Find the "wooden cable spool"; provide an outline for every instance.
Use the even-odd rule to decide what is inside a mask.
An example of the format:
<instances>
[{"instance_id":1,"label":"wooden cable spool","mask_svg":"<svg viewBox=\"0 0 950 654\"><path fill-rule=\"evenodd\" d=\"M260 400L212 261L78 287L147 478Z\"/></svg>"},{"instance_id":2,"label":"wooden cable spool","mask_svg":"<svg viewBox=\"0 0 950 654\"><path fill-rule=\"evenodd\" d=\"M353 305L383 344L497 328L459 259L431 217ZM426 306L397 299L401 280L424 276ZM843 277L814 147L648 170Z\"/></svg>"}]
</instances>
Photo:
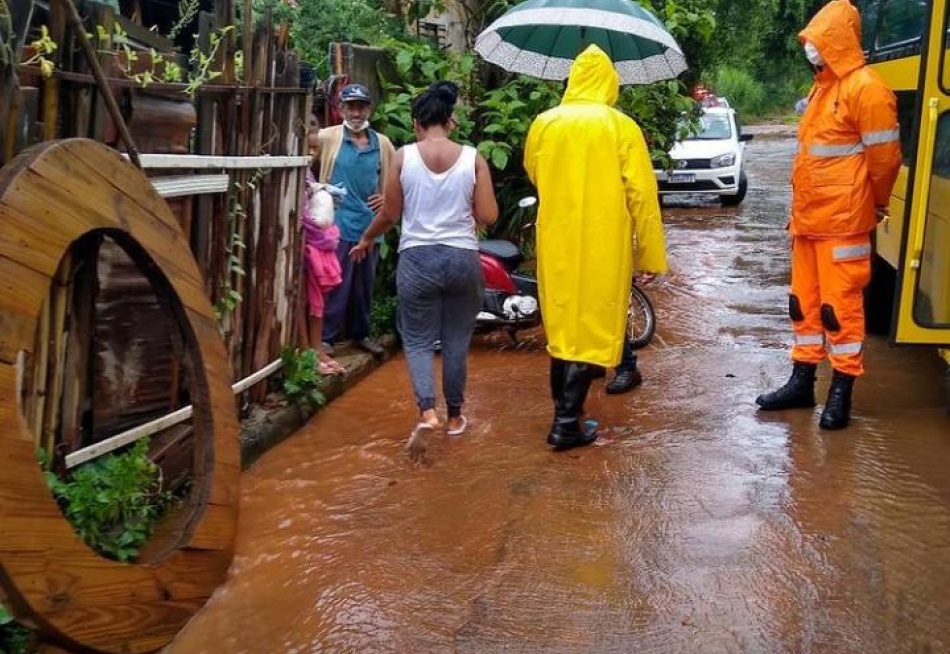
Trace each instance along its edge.
<instances>
[{"instance_id":1,"label":"wooden cable spool","mask_svg":"<svg viewBox=\"0 0 950 654\"><path fill-rule=\"evenodd\" d=\"M240 467L239 431L229 363L201 275L175 218L143 173L110 148L88 139L45 142L21 154L0 171L0 594L20 620L37 628L44 639L71 651L114 653L153 652L166 644L224 580L232 557L237 510ZM141 564L123 564L98 555L82 542L61 512L44 479L36 457L38 437L25 418L24 363L39 355L37 332L65 255L76 240L102 231L124 247L175 315L194 366L190 387L197 444L193 470L193 488L186 506L160 525Z\"/></svg>"}]
</instances>

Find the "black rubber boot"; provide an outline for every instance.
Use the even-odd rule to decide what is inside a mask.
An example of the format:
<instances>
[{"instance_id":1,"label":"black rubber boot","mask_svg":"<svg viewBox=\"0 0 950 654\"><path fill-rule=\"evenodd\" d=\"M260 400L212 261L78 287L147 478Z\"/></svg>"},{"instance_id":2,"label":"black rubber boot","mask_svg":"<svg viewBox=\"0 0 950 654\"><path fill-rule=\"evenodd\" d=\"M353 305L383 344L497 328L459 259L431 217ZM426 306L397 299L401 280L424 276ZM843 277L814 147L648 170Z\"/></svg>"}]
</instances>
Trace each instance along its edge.
<instances>
[{"instance_id":1,"label":"black rubber boot","mask_svg":"<svg viewBox=\"0 0 950 654\"><path fill-rule=\"evenodd\" d=\"M620 394L628 392L638 386L642 383L642 375L636 366L631 368L627 367L618 367L614 378L606 386L604 391L608 394Z\"/></svg>"},{"instance_id":2,"label":"black rubber boot","mask_svg":"<svg viewBox=\"0 0 950 654\"><path fill-rule=\"evenodd\" d=\"M767 411L797 408L811 408L816 405L814 388L817 365L795 362L793 366L793 370L787 383L774 391L760 395L755 400L761 409Z\"/></svg>"},{"instance_id":3,"label":"black rubber boot","mask_svg":"<svg viewBox=\"0 0 950 654\"><path fill-rule=\"evenodd\" d=\"M835 370L833 375L826 403L819 422L819 428L827 430L836 430L846 428L849 423L853 385L855 377Z\"/></svg>"},{"instance_id":4,"label":"black rubber boot","mask_svg":"<svg viewBox=\"0 0 950 654\"><path fill-rule=\"evenodd\" d=\"M550 366L550 385L552 398L555 404L555 410L563 402L564 382L567 361L551 357Z\"/></svg>"},{"instance_id":5,"label":"black rubber boot","mask_svg":"<svg viewBox=\"0 0 950 654\"><path fill-rule=\"evenodd\" d=\"M565 450L587 445L595 441L597 436L596 429L585 430L581 423L585 401L597 366L583 363L560 361L563 366L563 375L560 396L552 389L555 399L555 419L547 439L548 444L559 450ZM554 381L554 368L552 363L552 384Z\"/></svg>"}]
</instances>

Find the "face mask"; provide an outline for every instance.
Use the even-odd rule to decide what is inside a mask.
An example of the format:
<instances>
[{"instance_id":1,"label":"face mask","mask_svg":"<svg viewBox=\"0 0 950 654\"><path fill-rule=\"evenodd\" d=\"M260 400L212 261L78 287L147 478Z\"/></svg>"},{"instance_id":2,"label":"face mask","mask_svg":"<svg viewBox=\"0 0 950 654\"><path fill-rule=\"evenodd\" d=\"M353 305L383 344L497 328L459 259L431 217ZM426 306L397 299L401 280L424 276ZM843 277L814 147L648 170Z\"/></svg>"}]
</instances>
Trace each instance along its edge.
<instances>
[{"instance_id":1,"label":"face mask","mask_svg":"<svg viewBox=\"0 0 950 654\"><path fill-rule=\"evenodd\" d=\"M351 131L355 133L359 133L369 128L370 124L368 120L357 121L353 120L345 120L344 123L347 128Z\"/></svg>"},{"instance_id":2,"label":"face mask","mask_svg":"<svg viewBox=\"0 0 950 654\"><path fill-rule=\"evenodd\" d=\"M823 66L825 63L817 49L813 43L806 41L804 45L805 56L810 63L815 66Z\"/></svg>"}]
</instances>

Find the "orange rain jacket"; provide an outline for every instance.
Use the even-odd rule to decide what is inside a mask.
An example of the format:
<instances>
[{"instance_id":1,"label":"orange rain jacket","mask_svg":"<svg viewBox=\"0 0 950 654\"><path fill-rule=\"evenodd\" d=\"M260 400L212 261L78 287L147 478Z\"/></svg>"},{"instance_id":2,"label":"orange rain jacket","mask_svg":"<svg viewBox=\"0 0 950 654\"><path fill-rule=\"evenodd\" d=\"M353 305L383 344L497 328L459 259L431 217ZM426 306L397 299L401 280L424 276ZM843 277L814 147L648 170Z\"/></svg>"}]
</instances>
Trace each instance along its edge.
<instances>
[{"instance_id":1,"label":"orange rain jacket","mask_svg":"<svg viewBox=\"0 0 950 654\"><path fill-rule=\"evenodd\" d=\"M812 41L826 64L817 74L799 128L799 151L794 160L792 176L793 193L790 229L792 235L825 238L867 233L876 227L876 206L887 207L901 161L895 97L878 74L866 66L860 42L861 23L858 10L847 0L830 0L798 35L799 42Z\"/></svg>"}]
</instances>

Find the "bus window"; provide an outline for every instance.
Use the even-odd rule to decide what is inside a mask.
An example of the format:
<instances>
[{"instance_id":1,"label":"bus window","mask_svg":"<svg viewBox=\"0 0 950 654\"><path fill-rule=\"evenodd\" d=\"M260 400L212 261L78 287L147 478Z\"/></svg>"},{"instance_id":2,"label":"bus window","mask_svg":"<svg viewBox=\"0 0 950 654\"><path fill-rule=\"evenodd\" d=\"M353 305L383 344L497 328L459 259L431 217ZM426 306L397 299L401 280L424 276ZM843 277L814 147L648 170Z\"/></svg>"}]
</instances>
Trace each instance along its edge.
<instances>
[{"instance_id":1,"label":"bus window","mask_svg":"<svg viewBox=\"0 0 950 654\"><path fill-rule=\"evenodd\" d=\"M950 95L950 61L947 60L950 58L950 15L945 15L944 34L945 35L943 47L944 51L944 55L941 59L942 74L940 78L941 82L941 86L944 94Z\"/></svg>"},{"instance_id":2,"label":"bus window","mask_svg":"<svg viewBox=\"0 0 950 654\"><path fill-rule=\"evenodd\" d=\"M936 135L927 221L920 261L919 279L914 298L914 319L920 325L931 328L950 328L950 289L947 282L950 278L950 260L947 256L947 246L950 242L950 112L945 112L939 119Z\"/></svg>"},{"instance_id":3,"label":"bus window","mask_svg":"<svg viewBox=\"0 0 950 654\"><path fill-rule=\"evenodd\" d=\"M878 7L881 0L861 0L855 3L861 16L861 20L862 48L866 53L871 51L875 42L876 26L878 14Z\"/></svg>"},{"instance_id":4,"label":"bus window","mask_svg":"<svg viewBox=\"0 0 950 654\"><path fill-rule=\"evenodd\" d=\"M918 95L916 91L895 91L896 96L902 159L904 165L909 165L915 156L916 148L916 135L914 131L916 115L918 110L917 105L917 99Z\"/></svg>"},{"instance_id":5,"label":"bus window","mask_svg":"<svg viewBox=\"0 0 950 654\"><path fill-rule=\"evenodd\" d=\"M880 22L877 28L875 48L882 49L920 39L926 25L929 6L927 2L916 0L887 0L881 8Z\"/></svg>"}]
</instances>

